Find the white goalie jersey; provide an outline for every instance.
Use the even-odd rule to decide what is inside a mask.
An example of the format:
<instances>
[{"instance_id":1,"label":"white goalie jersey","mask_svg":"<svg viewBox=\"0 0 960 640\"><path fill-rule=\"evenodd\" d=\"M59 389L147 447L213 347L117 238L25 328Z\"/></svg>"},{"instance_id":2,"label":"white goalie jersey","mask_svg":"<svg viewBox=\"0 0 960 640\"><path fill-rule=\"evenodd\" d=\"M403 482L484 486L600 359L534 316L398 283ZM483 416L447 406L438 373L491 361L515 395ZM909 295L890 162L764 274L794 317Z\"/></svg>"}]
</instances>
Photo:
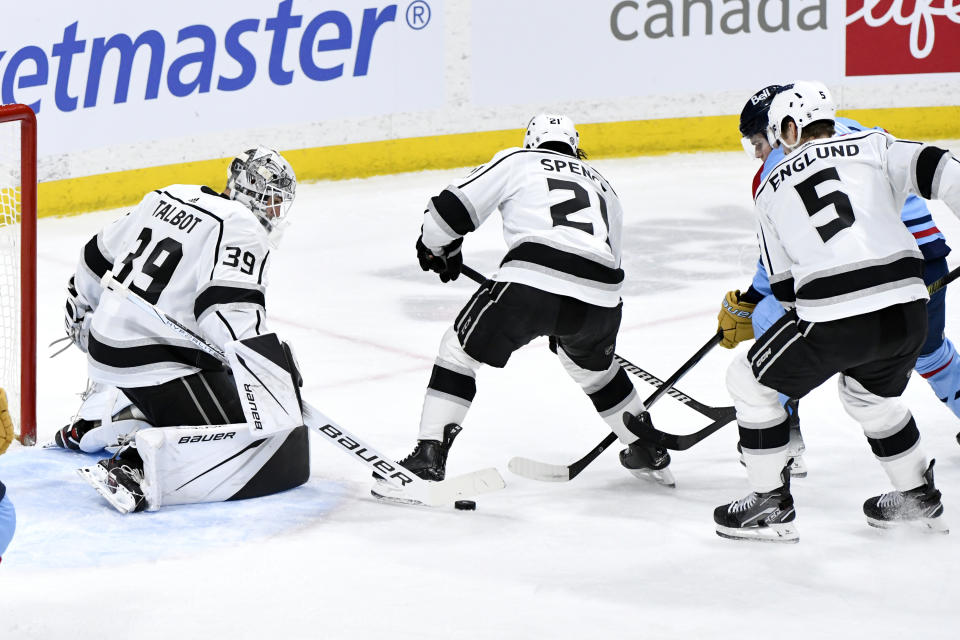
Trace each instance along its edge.
<instances>
[{"instance_id":1,"label":"white goalie jersey","mask_svg":"<svg viewBox=\"0 0 960 640\"><path fill-rule=\"evenodd\" d=\"M244 206L200 185L174 185L148 193L133 211L104 228L84 246L75 276L75 285L81 297L94 312L88 342L89 374L94 381L124 388L155 385L205 369L220 370L220 363L115 293L101 288L101 277L109 271L121 284L221 348L229 341L266 333L265 318L266 267L269 256L268 233L253 213Z\"/></svg>"},{"instance_id":2,"label":"white goalie jersey","mask_svg":"<svg viewBox=\"0 0 960 640\"><path fill-rule=\"evenodd\" d=\"M500 152L458 184L449 186L430 201L424 217L423 238L425 245L434 251L476 229L499 207L502 215L504 237L508 250L493 280L520 283L599 306L614 307L618 305L624 276L621 266L622 207L618 197L608 182L588 164L571 156L544 149L510 148Z\"/></svg>"},{"instance_id":3,"label":"white goalie jersey","mask_svg":"<svg viewBox=\"0 0 960 640\"><path fill-rule=\"evenodd\" d=\"M960 212L960 163L943 149L898 139L879 130L861 134L810 141L791 153L771 170L757 191L758 233L762 261L770 277L772 293L787 307L795 305L798 317L811 322L830 321L928 297L923 278L923 257L914 238L901 221L900 213L907 195L913 193L927 199L943 199L955 213Z\"/></svg>"}]
</instances>

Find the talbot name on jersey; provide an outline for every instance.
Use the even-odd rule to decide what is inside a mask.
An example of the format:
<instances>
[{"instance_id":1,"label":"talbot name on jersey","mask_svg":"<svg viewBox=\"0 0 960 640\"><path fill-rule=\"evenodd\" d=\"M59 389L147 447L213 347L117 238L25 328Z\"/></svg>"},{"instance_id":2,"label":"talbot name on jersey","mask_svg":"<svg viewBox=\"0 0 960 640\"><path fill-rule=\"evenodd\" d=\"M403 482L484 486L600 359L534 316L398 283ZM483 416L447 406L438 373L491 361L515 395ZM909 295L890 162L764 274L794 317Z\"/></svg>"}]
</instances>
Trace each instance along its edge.
<instances>
[{"instance_id":1,"label":"talbot name on jersey","mask_svg":"<svg viewBox=\"0 0 960 640\"><path fill-rule=\"evenodd\" d=\"M783 180L813 164L819 159L825 159L833 157L852 157L858 155L860 151L859 145L852 143L847 144L819 145L806 151L801 155L789 162L781 163L769 177L769 181L775 192L781 185Z\"/></svg>"},{"instance_id":2,"label":"talbot name on jersey","mask_svg":"<svg viewBox=\"0 0 960 640\"><path fill-rule=\"evenodd\" d=\"M577 175L581 175L590 178L603 186L600 178L590 170L579 163L553 158L541 158L540 163L545 171L556 172L567 171Z\"/></svg>"},{"instance_id":3,"label":"talbot name on jersey","mask_svg":"<svg viewBox=\"0 0 960 640\"><path fill-rule=\"evenodd\" d=\"M178 444L195 443L199 442L218 441L228 439L233 439L237 432L233 432L188 436L184 436L178 439Z\"/></svg>"},{"instance_id":4,"label":"talbot name on jersey","mask_svg":"<svg viewBox=\"0 0 960 640\"><path fill-rule=\"evenodd\" d=\"M158 218L189 233L198 225L201 219L161 199L152 216Z\"/></svg>"}]
</instances>

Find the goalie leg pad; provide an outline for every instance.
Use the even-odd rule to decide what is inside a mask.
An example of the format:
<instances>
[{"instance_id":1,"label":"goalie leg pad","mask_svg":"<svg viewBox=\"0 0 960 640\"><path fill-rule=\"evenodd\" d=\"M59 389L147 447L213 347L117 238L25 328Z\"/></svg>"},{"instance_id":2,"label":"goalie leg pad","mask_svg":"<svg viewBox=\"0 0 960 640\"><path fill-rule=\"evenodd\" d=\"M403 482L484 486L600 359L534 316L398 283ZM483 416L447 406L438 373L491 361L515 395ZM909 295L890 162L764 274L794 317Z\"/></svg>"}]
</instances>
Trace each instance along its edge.
<instances>
[{"instance_id":1,"label":"goalie leg pad","mask_svg":"<svg viewBox=\"0 0 960 640\"><path fill-rule=\"evenodd\" d=\"M295 487L306 482L309 476L309 451L305 426L301 426L289 431L265 436L251 434L246 424L200 427L170 427L139 431L136 436L137 449L144 461L145 494L152 510L167 505L223 501L263 496Z\"/></svg>"},{"instance_id":2,"label":"goalie leg pad","mask_svg":"<svg viewBox=\"0 0 960 640\"><path fill-rule=\"evenodd\" d=\"M228 343L225 348L225 353L231 365L244 413L252 433L262 436L290 430L303 424L303 419L298 387L299 373L289 349L285 349L275 334L271 333Z\"/></svg>"}]
</instances>

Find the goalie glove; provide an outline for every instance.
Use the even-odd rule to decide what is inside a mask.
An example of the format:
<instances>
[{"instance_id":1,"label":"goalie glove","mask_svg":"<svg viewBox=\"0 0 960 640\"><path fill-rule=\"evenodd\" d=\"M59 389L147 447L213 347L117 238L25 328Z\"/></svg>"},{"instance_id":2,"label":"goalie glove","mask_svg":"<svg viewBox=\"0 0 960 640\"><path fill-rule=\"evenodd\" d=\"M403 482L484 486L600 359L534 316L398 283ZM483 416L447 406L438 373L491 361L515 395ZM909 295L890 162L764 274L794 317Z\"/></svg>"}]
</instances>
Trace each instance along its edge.
<instances>
[{"instance_id":1,"label":"goalie glove","mask_svg":"<svg viewBox=\"0 0 960 640\"><path fill-rule=\"evenodd\" d=\"M0 387L0 454L4 453L12 442L14 438L14 431L12 419L9 413L8 407L8 403L5 391Z\"/></svg>"},{"instance_id":2,"label":"goalie glove","mask_svg":"<svg viewBox=\"0 0 960 640\"><path fill-rule=\"evenodd\" d=\"M89 325L92 320L91 307L85 303L75 287L73 275L70 277L67 289L67 296L65 308L64 325L67 336L82 352L86 353L89 334Z\"/></svg>"},{"instance_id":3,"label":"goalie glove","mask_svg":"<svg viewBox=\"0 0 960 640\"><path fill-rule=\"evenodd\" d=\"M754 338L754 333L752 323L752 314L757 304L740 301L740 290L728 292L723 300L718 317L718 329L723 335L719 345L730 350L744 340L750 340Z\"/></svg>"},{"instance_id":4,"label":"goalie glove","mask_svg":"<svg viewBox=\"0 0 960 640\"><path fill-rule=\"evenodd\" d=\"M461 247L463 239L459 238L444 246L439 253L435 253L424 244L422 232L416 243L417 257L423 271L435 271L444 283L458 278L461 272L463 262L462 260Z\"/></svg>"}]
</instances>

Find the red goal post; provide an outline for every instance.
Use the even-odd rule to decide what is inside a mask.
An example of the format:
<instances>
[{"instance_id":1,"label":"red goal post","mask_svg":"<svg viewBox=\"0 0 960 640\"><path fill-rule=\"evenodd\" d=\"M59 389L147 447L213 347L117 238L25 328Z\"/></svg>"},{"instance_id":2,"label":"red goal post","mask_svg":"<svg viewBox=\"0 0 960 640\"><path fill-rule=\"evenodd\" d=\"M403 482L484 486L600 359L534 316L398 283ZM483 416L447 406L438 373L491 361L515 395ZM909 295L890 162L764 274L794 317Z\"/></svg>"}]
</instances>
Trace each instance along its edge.
<instances>
[{"instance_id":1,"label":"red goal post","mask_svg":"<svg viewBox=\"0 0 960 640\"><path fill-rule=\"evenodd\" d=\"M19 428L20 440L25 446L36 443L36 237L37 215L37 126L35 114L28 106L19 104L0 105L0 386L6 390L12 416Z\"/></svg>"}]
</instances>

